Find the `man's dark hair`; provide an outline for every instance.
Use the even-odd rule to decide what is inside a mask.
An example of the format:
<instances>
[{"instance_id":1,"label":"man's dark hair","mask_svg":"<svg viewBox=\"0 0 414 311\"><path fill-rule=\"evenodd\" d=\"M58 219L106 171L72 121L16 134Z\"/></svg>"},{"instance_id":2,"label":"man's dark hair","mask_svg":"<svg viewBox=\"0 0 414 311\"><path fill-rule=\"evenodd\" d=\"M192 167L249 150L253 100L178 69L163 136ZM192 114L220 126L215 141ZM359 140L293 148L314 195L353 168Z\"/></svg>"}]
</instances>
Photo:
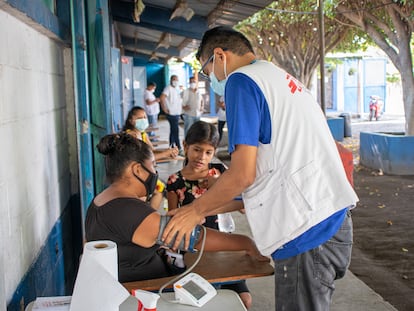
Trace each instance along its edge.
<instances>
[{"instance_id":1,"label":"man's dark hair","mask_svg":"<svg viewBox=\"0 0 414 311\"><path fill-rule=\"evenodd\" d=\"M224 50L230 51L239 56L243 55L249 52L254 53L253 48L249 40L241 33L231 28L223 26L218 26L207 31L204 35L197 53L196 57L198 60L202 57L204 59L208 59L213 53L214 48L220 47Z\"/></svg>"},{"instance_id":2,"label":"man's dark hair","mask_svg":"<svg viewBox=\"0 0 414 311\"><path fill-rule=\"evenodd\" d=\"M154 82L149 82L147 85L147 87L153 86L156 87L156 83Z\"/></svg>"}]
</instances>

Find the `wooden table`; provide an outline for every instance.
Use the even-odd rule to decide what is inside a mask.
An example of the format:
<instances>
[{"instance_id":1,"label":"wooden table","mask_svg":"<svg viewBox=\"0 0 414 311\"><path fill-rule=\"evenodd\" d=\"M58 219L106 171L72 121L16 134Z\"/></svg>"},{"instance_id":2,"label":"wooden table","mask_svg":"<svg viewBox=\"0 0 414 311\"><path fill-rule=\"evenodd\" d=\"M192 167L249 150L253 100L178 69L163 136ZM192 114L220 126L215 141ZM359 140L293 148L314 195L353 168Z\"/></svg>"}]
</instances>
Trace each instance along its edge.
<instances>
[{"instance_id":1,"label":"wooden table","mask_svg":"<svg viewBox=\"0 0 414 311\"><path fill-rule=\"evenodd\" d=\"M275 272L273 266L268 262L260 262L251 258L250 256L246 255L244 251L232 252L228 251L224 252L205 252L202 256L200 261L192 272L199 274L211 283L225 283L245 279L272 275ZM163 284L175 277L174 276L149 280L121 283L129 292L133 289L139 289L151 291L157 291ZM196 260L198 254L188 253L185 256L185 260L187 267L190 267L192 263Z\"/></svg>"}]
</instances>

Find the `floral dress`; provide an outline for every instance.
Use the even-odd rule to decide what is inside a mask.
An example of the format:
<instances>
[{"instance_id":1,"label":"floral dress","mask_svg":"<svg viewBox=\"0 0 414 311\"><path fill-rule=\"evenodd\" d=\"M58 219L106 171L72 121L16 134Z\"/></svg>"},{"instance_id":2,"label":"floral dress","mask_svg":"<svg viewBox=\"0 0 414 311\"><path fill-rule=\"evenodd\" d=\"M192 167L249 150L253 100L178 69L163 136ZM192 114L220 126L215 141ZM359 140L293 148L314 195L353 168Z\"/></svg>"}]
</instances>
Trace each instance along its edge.
<instances>
[{"instance_id":1,"label":"floral dress","mask_svg":"<svg viewBox=\"0 0 414 311\"><path fill-rule=\"evenodd\" d=\"M178 172L169 176L167 183L167 192L173 191L177 195L178 199L178 207L185 205L190 203L199 197L207 191L208 183L207 176L214 176L219 175L218 170L214 168L210 168L205 179L191 180L186 179L179 170ZM217 215L212 216L207 216L204 225L210 228L217 229L218 231Z\"/></svg>"}]
</instances>

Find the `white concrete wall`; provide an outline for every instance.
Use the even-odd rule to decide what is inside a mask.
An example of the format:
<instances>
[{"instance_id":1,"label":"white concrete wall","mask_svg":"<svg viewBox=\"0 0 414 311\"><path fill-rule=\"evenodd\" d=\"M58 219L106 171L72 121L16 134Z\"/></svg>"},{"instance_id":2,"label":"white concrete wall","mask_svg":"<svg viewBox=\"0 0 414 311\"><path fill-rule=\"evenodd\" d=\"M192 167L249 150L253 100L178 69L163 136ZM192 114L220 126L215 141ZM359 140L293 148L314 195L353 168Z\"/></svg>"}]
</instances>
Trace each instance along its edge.
<instances>
[{"instance_id":1,"label":"white concrete wall","mask_svg":"<svg viewBox=\"0 0 414 311\"><path fill-rule=\"evenodd\" d=\"M70 171L76 172L76 149L74 145L75 129L70 50L59 43L36 31L6 12L0 10L0 233L0 307L0 311L9 302L17 286L37 255L45 240L67 202L76 184Z\"/></svg>"}]
</instances>

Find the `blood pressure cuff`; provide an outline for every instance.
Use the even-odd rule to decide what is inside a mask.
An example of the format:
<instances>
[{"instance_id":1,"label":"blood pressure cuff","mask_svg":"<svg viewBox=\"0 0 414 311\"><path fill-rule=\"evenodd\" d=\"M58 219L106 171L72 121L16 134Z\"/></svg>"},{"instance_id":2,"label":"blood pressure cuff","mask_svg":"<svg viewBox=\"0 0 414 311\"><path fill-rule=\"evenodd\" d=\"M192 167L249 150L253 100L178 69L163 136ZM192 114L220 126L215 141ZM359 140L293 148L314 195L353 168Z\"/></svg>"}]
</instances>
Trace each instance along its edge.
<instances>
[{"instance_id":1,"label":"blood pressure cuff","mask_svg":"<svg viewBox=\"0 0 414 311\"><path fill-rule=\"evenodd\" d=\"M201 231L202 227L198 224L193 230L190 236L190 241L188 249L185 249L184 246L185 242L184 237L180 242L180 243L178 247L178 250L191 252L195 252L196 250L194 248L196 244L197 244L199 240L201 235ZM160 221L159 232L156 243L159 245L169 247L167 248L172 248L176 240L176 239L178 232L176 233L171 241L168 245L163 242L162 240L162 236L165 229L171 218L171 216L162 215Z\"/></svg>"}]
</instances>

